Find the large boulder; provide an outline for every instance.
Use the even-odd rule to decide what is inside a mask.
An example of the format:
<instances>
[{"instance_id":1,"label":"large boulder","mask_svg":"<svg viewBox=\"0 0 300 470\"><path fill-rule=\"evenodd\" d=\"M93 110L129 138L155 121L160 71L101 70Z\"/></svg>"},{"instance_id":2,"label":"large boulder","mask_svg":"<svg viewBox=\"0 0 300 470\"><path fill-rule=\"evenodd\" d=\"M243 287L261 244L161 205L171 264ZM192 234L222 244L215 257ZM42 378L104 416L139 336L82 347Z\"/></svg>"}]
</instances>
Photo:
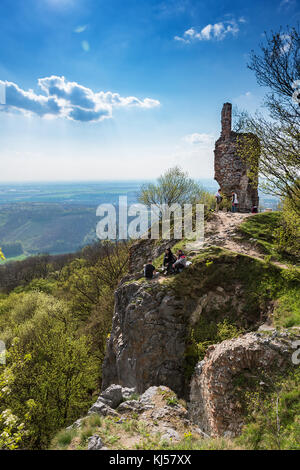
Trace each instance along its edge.
<instances>
[{"instance_id":1,"label":"large boulder","mask_svg":"<svg viewBox=\"0 0 300 470\"><path fill-rule=\"evenodd\" d=\"M100 396L98 399L92 406L88 412L88 415L90 415L94 413L103 416L118 416L118 414L113 408L106 404Z\"/></svg>"},{"instance_id":2,"label":"large boulder","mask_svg":"<svg viewBox=\"0 0 300 470\"><path fill-rule=\"evenodd\" d=\"M112 408L116 408L123 400L122 387L119 385L112 384L112 385L102 392L100 396L102 398L109 401Z\"/></svg>"},{"instance_id":3,"label":"large boulder","mask_svg":"<svg viewBox=\"0 0 300 470\"><path fill-rule=\"evenodd\" d=\"M92 406L87 414L91 414L95 413L104 416L118 416L118 414L115 410L120 404L131 397L135 392L135 388L121 387L120 385L112 384L106 389L101 393L97 400ZM76 424L75 422L73 426Z\"/></svg>"},{"instance_id":4,"label":"large boulder","mask_svg":"<svg viewBox=\"0 0 300 470\"><path fill-rule=\"evenodd\" d=\"M162 384L168 386L178 394L182 396L184 388L184 359L186 332L186 323L181 314L183 309L183 302L177 299L161 284L153 281L135 282L121 285L116 292L115 312L113 320L112 331L108 344L106 355L103 366L103 390L113 384L134 388L139 393L143 393L148 387Z\"/></svg>"},{"instance_id":5,"label":"large boulder","mask_svg":"<svg viewBox=\"0 0 300 470\"><path fill-rule=\"evenodd\" d=\"M260 372L269 372L273 370L282 371L288 366L292 366L292 341L287 334L279 335L275 332L271 337L258 333L250 333L235 339L225 341L219 344L209 347L204 360L198 363L191 384L189 414L190 418L205 432L212 436L234 436L239 434L244 423L242 412L235 394L234 385L234 377L244 372L256 374Z\"/></svg>"}]
</instances>

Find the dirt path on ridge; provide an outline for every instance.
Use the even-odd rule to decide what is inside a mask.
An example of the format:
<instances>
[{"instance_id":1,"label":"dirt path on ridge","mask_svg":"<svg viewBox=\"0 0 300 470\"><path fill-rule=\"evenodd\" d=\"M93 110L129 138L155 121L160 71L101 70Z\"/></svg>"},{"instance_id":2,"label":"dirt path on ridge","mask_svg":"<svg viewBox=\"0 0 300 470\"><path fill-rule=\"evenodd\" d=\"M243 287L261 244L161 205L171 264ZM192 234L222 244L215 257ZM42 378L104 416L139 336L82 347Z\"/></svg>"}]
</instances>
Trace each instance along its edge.
<instances>
[{"instance_id":1,"label":"dirt path on ridge","mask_svg":"<svg viewBox=\"0 0 300 470\"><path fill-rule=\"evenodd\" d=\"M211 220L206 223L205 230L205 236L204 243L194 242L188 243L186 247L188 252L198 252L212 245L222 247L232 251L253 257L259 259L264 259L265 254L258 247L254 239L246 240L238 232L238 227L245 219L254 214L249 214L225 212L215 213ZM288 268L288 266L273 260L272 263L282 268Z\"/></svg>"}]
</instances>

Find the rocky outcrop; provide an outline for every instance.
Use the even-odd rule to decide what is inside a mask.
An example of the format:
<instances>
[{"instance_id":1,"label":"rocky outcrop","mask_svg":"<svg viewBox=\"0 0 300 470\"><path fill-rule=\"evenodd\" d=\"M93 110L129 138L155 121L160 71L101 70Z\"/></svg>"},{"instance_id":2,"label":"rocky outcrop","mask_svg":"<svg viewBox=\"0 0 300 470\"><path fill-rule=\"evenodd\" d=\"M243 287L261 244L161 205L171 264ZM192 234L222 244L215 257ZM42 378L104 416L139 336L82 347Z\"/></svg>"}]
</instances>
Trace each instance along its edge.
<instances>
[{"instance_id":1,"label":"rocky outcrop","mask_svg":"<svg viewBox=\"0 0 300 470\"><path fill-rule=\"evenodd\" d=\"M267 307L263 301L259 304L249 303L249 281L246 274L242 281L239 277L240 268L251 275L260 269L256 261L248 257L216 249L208 252L208 267L206 258L196 261L179 276L174 278L153 280L149 282L145 280L122 282L115 294L115 309L110 337L108 341L102 376L104 390L112 384L118 384L123 387L135 388L138 393L142 393L152 385L165 385L175 391L178 396L188 398L188 380L186 352L188 347L191 329L197 329L204 320L205 324L222 322L227 319L243 329L255 328L264 322ZM230 279L230 288L227 286Z\"/></svg>"},{"instance_id":2,"label":"rocky outcrop","mask_svg":"<svg viewBox=\"0 0 300 470\"><path fill-rule=\"evenodd\" d=\"M254 205L258 206L258 192L257 188L258 182L258 177L251 172L251 179L249 176L249 169L244 159L241 158L238 152L238 148L244 140L245 145L259 144L257 138L254 134L237 133L232 131L231 126L232 105L229 103L225 103L222 110L222 127L221 136L217 141L215 147L215 179L219 184L223 194L230 198L232 190L236 192L239 200L239 210L249 212Z\"/></svg>"},{"instance_id":3,"label":"rocky outcrop","mask_svg":"<svg viewBox=\"0 0 300 470\"><path fill-rule=\"evenodd\" d=\"M188 413L185 402L179 400L174 392L166 386L152 386L145 391L141 396L136 396L135 400L126 399L113 410L115 414L113 419L114 427L114 437L118 442L121 449L135 448L143 443L148 436L151 436L162 444L162 449L165 444L168 444L185 439L186 434L192 435L197 438L207 437L195 424L188 419ZM81 429L90 428L90 424L93 419L93 415L98 414L102 417L98 425L94 425L93 430L94 434L88 438L87 446L87 450L106 450L113 445L108 438L104 423L112 423L112 419L99 408L95 408L93 412L77 421L74 425L68 428L73 430L75 436L80 435ZM98 397L98 402L108 396L114 401L114 397L119 397L115 404L119 401L120 391L126 395L126 391L117 385L113 384ZM74 449L74 445L70 446Z\"/></svg>"},{"instance_id":4,"label":"rocky outcrop","mask_svg":"<svg viewBox=\"0 0 300 470\"><path fill-rule=\"evenodd\" d=\"M124 388L119 385L112 384L106 389L101 393L97 400L90 409L88 413L89 414L97 413L103 416L117 416L115 409L123 402L129 398L135 393L135 388L131 388L126 387Z\"/></svg>"},{"instance_id":5,"label":"rocky outcrop","mask_svg":"<svg viewBox=\"0 0 300 470\"><path fill-rule=\"evenodd\" d=\"M212 436L226 436L230 437L239 434L243 425L243 415L234 389L234 378L244 372L256 375L266 372L271 372L273 368L277 371L283 371L287 367L292 365L291 359L293 351L291 341L288 334L278 335L275 330L273 336L268 336L258 333L250 333L236 339L228 340L216 345L209 347L204 360L198 363L191 382L190 403L190 417L202 430Z\"/></svg>"},{"instance_id":6,"label":"rocky outcrop","mask_svg":"<svg viewBox=\"0 0 300 470\"><path fill-rule=\"evenodd\" d=\"M182 396L184 389L184 358L186 331L186 324L181 314L183 307L183 303L178 301L162 284L151 282L135 282L121 285L116 292L115 314L113 319L112 332L108 343L106 355L103 366L103 390L113 383L135 388L138 393L142 393L149 387L155 385L166 385Z\"/></svg>"}]
</instances>

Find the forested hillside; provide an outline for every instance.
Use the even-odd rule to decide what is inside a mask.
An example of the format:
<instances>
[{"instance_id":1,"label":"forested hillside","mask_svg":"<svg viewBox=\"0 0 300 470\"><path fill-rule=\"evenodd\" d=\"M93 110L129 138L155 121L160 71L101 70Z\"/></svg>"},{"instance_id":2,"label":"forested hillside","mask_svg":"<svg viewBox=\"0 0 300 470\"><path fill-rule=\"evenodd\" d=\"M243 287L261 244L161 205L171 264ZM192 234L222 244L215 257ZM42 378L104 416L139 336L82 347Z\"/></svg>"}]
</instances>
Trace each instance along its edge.
<instances>
[{"instance_id":1,"label":"forested hillside","mask_svg":"<svg viewBox=\"0 0 300 470\"><path fill-rule=\"evenodd\" d=\"M0 322L1 340L5 342L7 350L7 368L1 367L0 377L1 391L0 430L0 449L3 445L2 433L6 420L6 415L1 414L4 409L11 417L9 432L12 437L6 444L11 448L21 447L39 449L46 448L55 431L71 422L88 409L101 384L101 366L104 355L107 336L110 330L114 299L113 292L118 282L127 270L128 252L126 245L102 245L98 243L85 249L77 254L52 257L40 256L2 266L0 277Z\"/></svg>"},{"instance_id":2,"label":"forested hillside","mask_svg":"<svg viewBox=\"0 0 300 470\"><path fill-rule=\"evenodd\" d=\"M66 204L34 203L13 203L15 204L1 205L0 209L0 245L6 257L10 258L22 255L30 255L42 253L47 253L51 254L64 253L75 251L96 239L95 229L97 222L95 207Z\"/></svg>"}]
</instances>

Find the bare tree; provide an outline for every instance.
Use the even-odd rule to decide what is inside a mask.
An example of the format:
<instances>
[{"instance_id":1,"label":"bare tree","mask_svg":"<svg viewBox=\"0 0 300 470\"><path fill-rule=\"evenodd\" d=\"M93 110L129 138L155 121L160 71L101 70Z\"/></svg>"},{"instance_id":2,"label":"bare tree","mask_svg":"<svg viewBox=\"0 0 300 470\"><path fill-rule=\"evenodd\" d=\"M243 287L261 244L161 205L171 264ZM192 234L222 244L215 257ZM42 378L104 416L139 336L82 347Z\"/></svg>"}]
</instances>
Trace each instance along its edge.
<instances>
[{"instance_id":1,"label":"bare tree","mask_svg":"<svg viewBox=\"0 0 300 470\"><path fill-rule=\"evenodd\" d=\"M237 124L238 130L255 133L259 139L261 148L244 138L239 148L241 156L247 159L252 167L253 172L257 171L257 157L258 149L261 155L258 169L264 180L262 186L266 191L282 198L288 197L297 213L300 214L300 70L300 41L299 28L289 28L285 31L281 30L277 33L272 33L270 37L266 34L265 44L261 45L261 53L257 54L252 51L250 63L248 67L255 72L259 85L267 87L272 91L266 95L265 105L269 113L268 117L258 113L254 116L250 116L243 111L239 114ZM296 90L299 85L299 94Z\"/></svg>"}]
</instances>

